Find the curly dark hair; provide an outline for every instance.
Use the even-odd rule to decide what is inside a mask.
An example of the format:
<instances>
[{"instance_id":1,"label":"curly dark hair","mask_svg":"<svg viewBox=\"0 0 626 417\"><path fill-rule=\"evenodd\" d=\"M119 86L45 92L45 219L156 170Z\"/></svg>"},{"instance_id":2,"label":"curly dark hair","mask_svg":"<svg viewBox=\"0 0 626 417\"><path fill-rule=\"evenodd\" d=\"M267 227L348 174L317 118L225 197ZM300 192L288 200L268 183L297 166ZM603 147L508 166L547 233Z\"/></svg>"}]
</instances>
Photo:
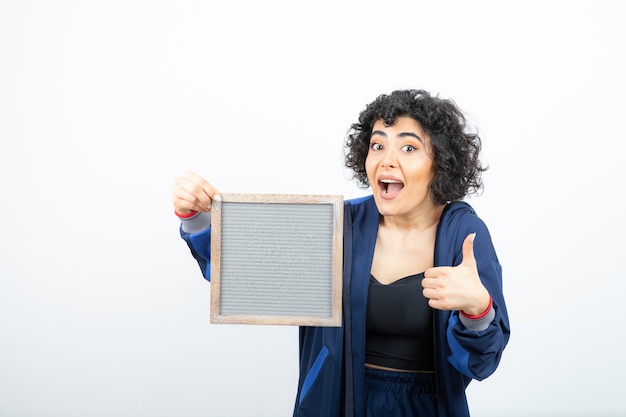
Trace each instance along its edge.
<instances>
[{"instance_id":1,"label":"curly dark hair","mask_svg":"<svg viewBox=\"0 0 626 417\"><path fill-rule=\"evenodd\" d=\"M462 200L466 195L479 193L483 186L481 174L488 169L482 165L478 157L482 146L479 134L470 132L465 116L452 100L439 98L423 90L397 90L389 94L381 94L360 113L358 121L351 125L345 144L345 166L354 171L353 177L361 188L370 187L365 168L365 161L368 154L372 130L376 121L381 120L388 126L393 125L399 117L406 116L417 120L431 141L430 151L432 155L435 174L430 187L433 201L438 205Z\"/></svg>"}]
</instances>

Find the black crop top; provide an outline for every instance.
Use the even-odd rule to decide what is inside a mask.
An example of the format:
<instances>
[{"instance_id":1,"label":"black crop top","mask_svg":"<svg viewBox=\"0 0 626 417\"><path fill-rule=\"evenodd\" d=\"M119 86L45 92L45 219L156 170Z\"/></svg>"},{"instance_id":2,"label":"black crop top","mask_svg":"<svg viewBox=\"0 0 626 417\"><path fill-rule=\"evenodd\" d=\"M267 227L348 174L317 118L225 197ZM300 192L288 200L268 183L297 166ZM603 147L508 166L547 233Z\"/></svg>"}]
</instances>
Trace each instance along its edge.
<instances>
[{"instance_id":1,"label":"black crop top","mask_svg":"<svg viewBox=\"0 0 626 417\"><path fill-rule=\"evenodd\" d=\"M367 303L366 330L366 363L390 368L406 370L434 371L434 353L433 312L422 292L421 282L425 274L421 273L403 278L387 285L379 283L375 277L371 276Z\"/></svg>"}]
</instances>

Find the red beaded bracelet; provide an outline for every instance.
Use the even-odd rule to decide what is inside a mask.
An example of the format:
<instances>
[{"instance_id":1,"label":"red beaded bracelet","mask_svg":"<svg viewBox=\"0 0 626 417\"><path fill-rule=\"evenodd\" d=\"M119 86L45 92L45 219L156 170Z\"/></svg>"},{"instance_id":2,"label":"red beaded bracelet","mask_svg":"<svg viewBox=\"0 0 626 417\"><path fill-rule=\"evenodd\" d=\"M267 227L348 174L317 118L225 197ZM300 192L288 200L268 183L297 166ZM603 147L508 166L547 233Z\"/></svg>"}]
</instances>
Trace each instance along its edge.
<instances>
[{"instance_id":1,"label":"red beaded bracelet","mask_svg":"<svg viewBox=\"0 0 626 417\"><path fill-rule=\"evenodd\" d=\"M492 298L490 295L488 306L484 312L478 315L471 315L464 313L466 312L460 311L460 313L466 318L475 320L483 318L489 313L492 307Z\"/></svg>"},{"instance_id":2,"label":"red beaded bracelet","mask_svg":"<svg viewBox=\"0 0 626 417\"><path fill-rule=\"evenodd\" d=\"M183 219L189 218L194 216L199 212L197 211L192 211L188 213L183 214L176 211L175 212L176 216L177 216L182 219Z\"/></svg>"}]
</instances>

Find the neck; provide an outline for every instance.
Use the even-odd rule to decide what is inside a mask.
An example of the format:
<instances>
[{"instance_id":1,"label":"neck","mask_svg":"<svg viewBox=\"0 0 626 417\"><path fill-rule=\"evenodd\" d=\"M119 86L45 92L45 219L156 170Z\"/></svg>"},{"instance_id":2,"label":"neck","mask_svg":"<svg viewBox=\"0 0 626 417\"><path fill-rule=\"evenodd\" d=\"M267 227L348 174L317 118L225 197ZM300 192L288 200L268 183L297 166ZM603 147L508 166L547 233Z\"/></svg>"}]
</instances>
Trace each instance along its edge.
<instances>
[{"instance_id":1,"label":"neck","mask_svg":"<svg viewBox=\"0 0 626 417\"><path fill-rule=\"evenodd\" d=\"M389 229L403 230L407 232L418 231L416 232L427 230L437 225L443 212L445 205L433 205L422 210L416 211L408 215L398 216L381 216L380 222L380 226Z\"/></svg>"}]
</instances>

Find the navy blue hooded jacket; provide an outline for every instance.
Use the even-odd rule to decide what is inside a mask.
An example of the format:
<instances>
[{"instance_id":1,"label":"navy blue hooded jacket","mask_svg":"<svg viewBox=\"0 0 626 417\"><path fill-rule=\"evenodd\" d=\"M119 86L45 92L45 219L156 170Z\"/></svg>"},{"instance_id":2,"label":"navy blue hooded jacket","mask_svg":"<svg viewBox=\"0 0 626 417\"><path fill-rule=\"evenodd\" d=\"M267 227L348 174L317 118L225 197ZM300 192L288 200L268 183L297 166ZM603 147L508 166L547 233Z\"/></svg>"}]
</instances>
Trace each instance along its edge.
<instances>
[{"instance_id":1,"label":"navy blue hooded jacket","mask_svg":"<svg viewBox=\"0 0 626 417\"><path fill-rule=\"evenodd\" d=\"M299 340L300 348L300 375L294 412L295 417L364 417L365 392L364 381L366 304L370 273L380 216L372 196L344 202L343 327L301 327ZM459 311L434 310L435 329L437 398L440 417L464 417L470 415L464 390L472 379L482 380L492 374L498 365L510 334L508 318L502 290L502 272L487 227L466 202L458 202L446 206L437 228L434 259L435 266L456 266L462 262L462 244L467 235L475 233L474 252L480 277L492 298L495 316L486 330L468 330L459 320ZM184 233L181 227L181 235L188 244L205 277L209 280L210 230L194 234Z\"/></svg>"}]
</instances>

